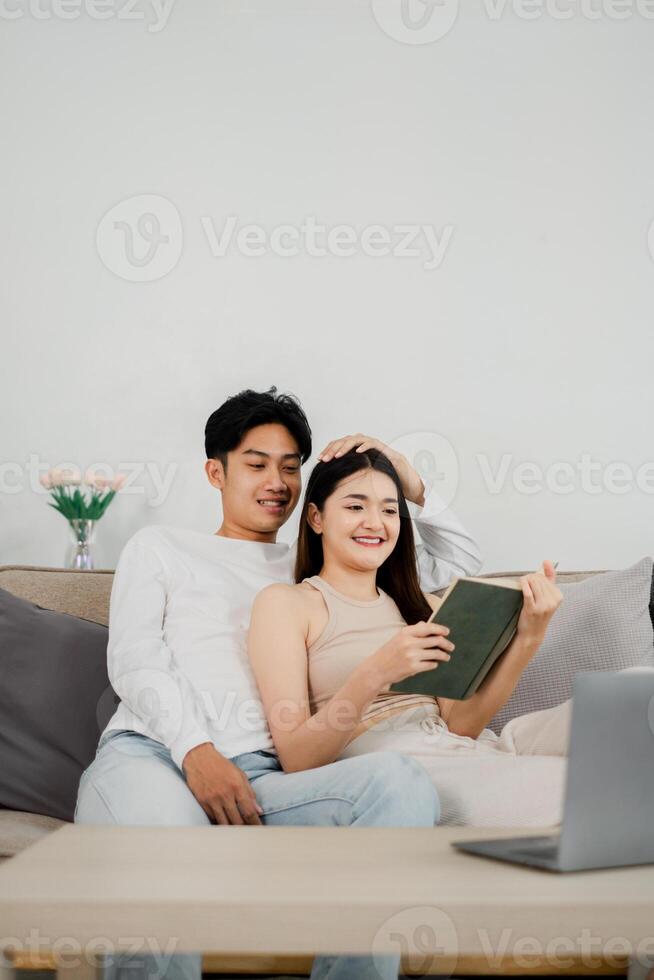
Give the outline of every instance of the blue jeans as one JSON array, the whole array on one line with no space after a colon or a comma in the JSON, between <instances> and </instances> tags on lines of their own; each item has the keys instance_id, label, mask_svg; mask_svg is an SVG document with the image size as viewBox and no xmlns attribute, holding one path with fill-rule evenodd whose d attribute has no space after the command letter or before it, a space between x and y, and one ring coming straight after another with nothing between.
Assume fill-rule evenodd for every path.
<instances>
[{"instance_id":1,"label":"blue jeans","mask_svg":"<svg viewBox=\"0 0 654 980\"><path fill-rule=\"evenodd\" d=\"M262 822L267 825L288 826L365 826L422 827L437 824L440 814L438 795L427 772L416 762L395 752L373 753L339 761L313 770L284 774L276 756L267 752L251 752L234 757L231 761L247 774L263 811ZM94 760L81 777L74 820L78 823L98 824L188 826L210 824L208 817L187 786L184 776L163 744L135 732L122 730L107 732L101 739ZM201 956L196 954L148 955L137 956L121 955L107 959L104 980L201 980ZM399 966L399 953L386 956L318 956L314 962L311 980L396 980Z\"/></svg>"}]
</instances>

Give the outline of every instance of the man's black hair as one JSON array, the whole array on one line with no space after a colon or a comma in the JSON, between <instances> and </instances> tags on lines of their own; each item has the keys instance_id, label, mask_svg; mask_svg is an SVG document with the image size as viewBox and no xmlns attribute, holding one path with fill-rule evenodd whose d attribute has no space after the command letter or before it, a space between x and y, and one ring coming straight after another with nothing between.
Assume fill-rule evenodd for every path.
<instances>
[{"instance_id":1,"label":"man's black hair","mask_svg":"<svg viewBox=\"0 0 654 980\"><path fill-rule=\"evenodd\" d=\"M277 388L273 386L268 391L260 393L249 388L227 399L208 419L205 428L205 449L207 458L218 458L226 469L227 463L227 453L235 449L250 430L259 425L277 423L286 427L298 444L302 464L310 457L312 446L311 430L306 416L297 398L289 394L277 394Z\"/></svg>"}]
</instances>

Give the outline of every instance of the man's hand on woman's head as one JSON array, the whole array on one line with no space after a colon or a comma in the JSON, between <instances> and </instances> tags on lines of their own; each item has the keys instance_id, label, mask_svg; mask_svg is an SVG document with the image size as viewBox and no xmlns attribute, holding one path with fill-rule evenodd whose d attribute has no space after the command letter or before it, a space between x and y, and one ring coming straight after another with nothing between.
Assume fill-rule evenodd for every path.
<instances>
[{"instance_id":1,"label":"man's hand on woman's head","mask_svg":"<svg viewBox=\"0 0 654 980\"><path fill-rule=\"evenodd\" d=\"M330 441L318 456L319 461L326 462L336 457L340 457L354 448L359 452L363 452L368 449L375 449L384 454L394 466L400 478L404 495L410 501L420 506L424 506L424 483L419 474L404 455L393 450L381 440L359 433Z\"/></svg>"},{"instance_id":2,"label":"man's hand on woman's head","mask_svg":"<svg viewBox=\"0 0 654 980\"><path fill-rule=\"evenodd\" d=\"M523 607L517 624L517 634L523 639L532 641L537 644L541 643L551 619L563 600L563 596L556 584L556 572L551 561L546 560L541 564L542 571L520 577L523 594Z\"/></svg>"},{"instance_id":3,"label":"man's hand on woman's head","mask_svg":"<svg viewBox=\"0 0 654 980\"><path fill-rule=\"evenodd\" d=\"M255 794L245 773L217 751L212 743L206 742L195 747L186 753L182 764L188 787L202 807L213 824L261 824L260 816L263 812L258 803Z\"/></svg>"}]
</instances>

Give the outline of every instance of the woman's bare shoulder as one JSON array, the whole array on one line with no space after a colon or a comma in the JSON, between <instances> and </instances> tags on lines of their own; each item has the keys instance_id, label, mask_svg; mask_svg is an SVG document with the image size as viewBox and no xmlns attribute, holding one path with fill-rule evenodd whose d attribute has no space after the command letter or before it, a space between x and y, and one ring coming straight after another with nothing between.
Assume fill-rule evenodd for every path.
<instances>
[{"instance_id":1,"label":"woman's bare shoulder","mask_svg":"<svg viewBox=\"0 0 654 980\"><path fill-rule=\"evenodd\" d=\"M264 607L283 606L288 609L296 606L301 602L301 598L297 591L299 586L283 583L274 583L265 587L256 594L255 603L258 607Z\"/></svg>"},{"instance_id":2,"label":"woman's bare shoulder","mask_svg":"<svg viewBox=\"0 0 654 980\"><path fill-rule=\"evenodd\" d=\"M284 622L294 630L299 630L306 638L313 633L315 620L320 614L321 594L315 589L303 583L295 584L275 583L266 587L257 594L254 604L251 622L261 625L271 622L281 616Z\"/></svg>"},{"instance_id":3,"label":"woman's bare shoulder","mask_svg":"<svg viewBox=\"0 0 654 980\"><path fill-rule=\"evenodd\" d=\"M259 607L264 606L268 608L278 606L283 606L285 610L296 610L300 611L309 607L310 601L309 592L316 592L311 587L303 584L274 583L263 588L257 595L255 601Z\"/></svg>"},{"instance_id":4,"label":"woman's bare shoulder","mask_svg":"<svg viewBox=\"0 0 654 980\"><path fill-rule=\"evenodd\" d=\"M322 593L312 585L307 582L302 582L292 587L298 590L298 594L307 612L313 613L325 609L325 602Z\"/></svg>"}]
</instances>

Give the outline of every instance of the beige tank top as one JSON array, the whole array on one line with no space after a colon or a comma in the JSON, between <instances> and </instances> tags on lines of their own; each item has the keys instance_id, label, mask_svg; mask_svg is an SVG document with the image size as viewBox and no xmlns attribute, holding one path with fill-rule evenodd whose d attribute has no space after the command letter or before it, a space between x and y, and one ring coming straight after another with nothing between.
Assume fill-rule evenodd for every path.
<instances>
[{"instance_id":1,"label":"beige tank top","mask_svg":"<svg viewBox=\"0 0 654 980\"><path fill-rule=\"evenodd\" d=\"M328 612L328 621L322 633L307 649L309 692L312 713L318 711L342 686L355 668L366 658L387 642L401 629L407 625L393 599L378 587L378 599L364 601L344 596L318 575L303 579L322 593ZM367 727L383 715L420 704L437 705L436 699L426 696L389 692L380 694L368 706L362 717L362 723ZM353 737L360 733L356 730Z\"/></svg>"}]
</instances>

